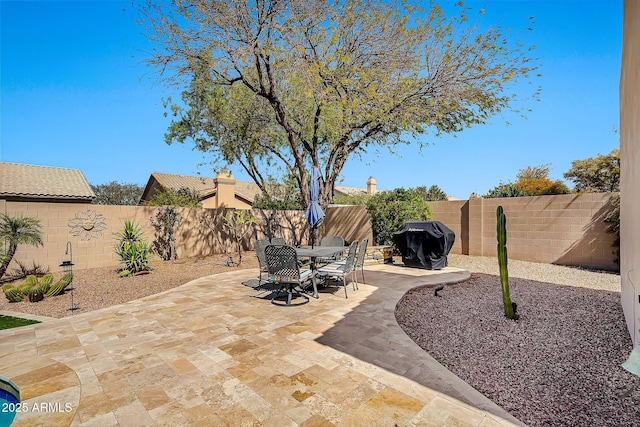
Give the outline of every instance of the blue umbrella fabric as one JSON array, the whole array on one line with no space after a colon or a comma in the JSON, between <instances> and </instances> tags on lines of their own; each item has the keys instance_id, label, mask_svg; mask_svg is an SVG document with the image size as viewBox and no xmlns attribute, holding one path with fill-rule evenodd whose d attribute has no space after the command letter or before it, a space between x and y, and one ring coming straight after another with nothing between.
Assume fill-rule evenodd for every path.
<instances>
[{"instance_id":1,"label":"blue umbrella fabric","mask_svg":"<svg viewBox=\"0 0 640 427\"><path fill-rule=\"evenodd\" d=\"M312 230L311 240L313 248L315 237L315 230L324 218L325 214L319 204L319 184L318 180L321 176L317 167L314 167L312 173L310 185L310 203L305 213L305 216Z\"/></svg>"}]
</instances>

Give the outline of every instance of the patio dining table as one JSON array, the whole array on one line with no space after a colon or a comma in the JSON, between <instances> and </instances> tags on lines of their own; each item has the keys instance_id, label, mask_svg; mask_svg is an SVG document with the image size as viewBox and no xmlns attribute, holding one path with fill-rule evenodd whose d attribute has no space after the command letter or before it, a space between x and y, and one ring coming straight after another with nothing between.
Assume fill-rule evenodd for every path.
<instances>
[{"instance_id":1,"label":"patio dining table","mask_svg":"<svg viewBox=\"0 0 640 427\"><path fill-rule=\"evenodd\" d=\"M348 248L345 246L301 246L295 248L298 257L309 257L311 261L311 269L316 271L316 258L327 258L344 252Z\"/></svg>"}]
</instances>

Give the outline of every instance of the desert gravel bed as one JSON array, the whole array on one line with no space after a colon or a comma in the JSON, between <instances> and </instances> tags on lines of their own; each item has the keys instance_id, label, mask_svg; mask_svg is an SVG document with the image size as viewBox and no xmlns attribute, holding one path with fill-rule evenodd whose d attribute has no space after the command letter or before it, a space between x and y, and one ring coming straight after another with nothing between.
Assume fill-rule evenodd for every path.
<instances>
[{"instance_id":1,"label":"desert gravel bed","mask_svg":"<svg viewBox=\"0 0 640 427\"><path fill-rule=\"evenodd\" d=\"M496 258L451 255L449 265L472 271L472 280L447 287L435 297L433 288L418 288L407 293L396 308L396 317L400 325L417 344L459 377L529 426L640 426L640 379L620 367L633 349L620 304L619 275L580 269L510 260L509 265L511 297L518 305L519 321L504 318Z\"/></svg>"},{"instance_id":2,"label":"desert gravel bed","mask_svg":"<svg viewBox=\"0 0 640 427\"><path fill-rule=\"evenodd\" d=\"M257 268L257 260L253 252L244 254L242 265L238 267L227 266L228 256L214 256L198 258L179 259L174 261L155 260L152 264L153 269L150 274L126 277L119 277L116 270L116 266L81 270L74 270L73 292L74 304L78 306L77 310L71 311L71 296L70 292L35 303L24 301L17 303L9 303L4 296L0 294L0 311L9 311L49 317L59 318L95 310L123 303L165 291L176 287L198 278L235 269ZM60 277L62 273L54 273L55 281Z\"/></svg>"},{"instance_id":3,"label":"desert gravel bed","mask_svg":"<svg viewBox=\"0 0 640 427\"><path fill-rule=\"evenodd\" d=\"M399 323L412 339L450 370L529 426L559 426L640 425L640 379L619 367L632 349L620 306L620 284L618 275L573 268L511 260L509 266L512 296L522 317L516 323L503 317L496 258L450 255L448 264L474 272L471 281L446 287L436 299L432 289L424 288L410 291L397 306L396 313ZM117 275L115 266L74 271L74 301L80 308L72 313L83 313L123 303L174 288L197 278L239 268L226 265L225 256L173 260L172 262L154 261L152 274L123 278ZM37 303L23 302L12 304L0 296L0 310L59 318L71 315L69 293ZM246 253L241 268L258 268L252 253Z\"/></svg>"}]
</instances>

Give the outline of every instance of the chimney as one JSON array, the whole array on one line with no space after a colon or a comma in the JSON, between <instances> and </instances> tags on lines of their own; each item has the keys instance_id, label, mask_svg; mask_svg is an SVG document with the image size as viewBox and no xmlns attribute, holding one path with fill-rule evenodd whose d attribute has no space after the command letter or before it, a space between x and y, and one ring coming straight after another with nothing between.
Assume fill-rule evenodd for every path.
<instances>
[{"instance_id":1,"label":"chimney","mask_svg":"<svg viewBox=\"0 0 640 427\"><path fill-rule=\"evenodd\" d=\"M376 187L377 182L373 176L370 176L367 181L367 193L368 195L372 195L376 193L377 192Z\"/></svg>"},{"instance_id":2,"label":"chimney","mask_svg":"<svg viewBox=\"0 0 640 427\"><path fill-rule=\"evenodd\" d=\"M223 168L218 173L214 179L216 186L216 206L220 207L235 208L235 185L236 181L229 169Z\"/></svg>"}]
</instances>

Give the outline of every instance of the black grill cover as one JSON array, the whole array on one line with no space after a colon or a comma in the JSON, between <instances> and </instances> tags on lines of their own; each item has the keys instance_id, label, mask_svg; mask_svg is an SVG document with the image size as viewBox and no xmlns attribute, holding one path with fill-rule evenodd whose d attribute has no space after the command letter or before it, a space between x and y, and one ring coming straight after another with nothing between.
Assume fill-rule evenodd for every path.
<instances>
[{"instance_id":1,"label":"black grill cover","mask_svg":"<svg viewBox=\"0 0 640 427\"><path fill-rule=\"evenodd\" d=\"M447 256L453 245L455 240L455 236L454 232L440 222L434 221L426 222L409 222L404 224L400 229L393 233L393 239L396 246L402 256L403 263L408 266L437 270L441 269L447 266Z\"/></svg>"}]
</instances>

